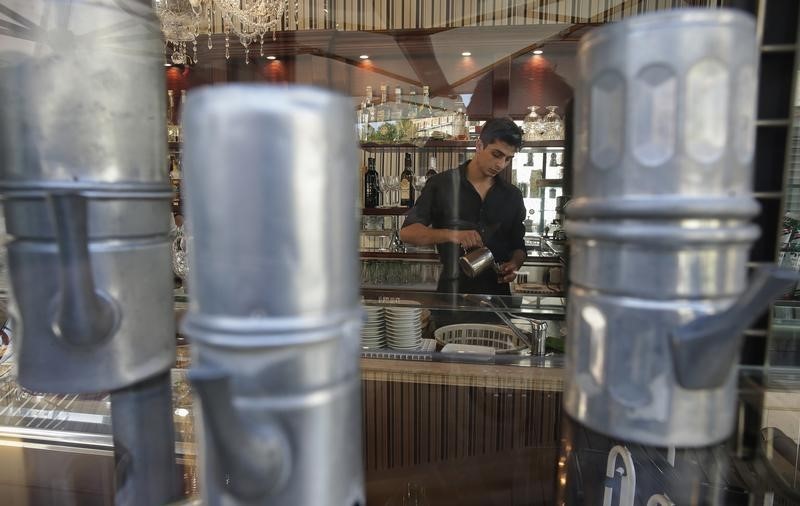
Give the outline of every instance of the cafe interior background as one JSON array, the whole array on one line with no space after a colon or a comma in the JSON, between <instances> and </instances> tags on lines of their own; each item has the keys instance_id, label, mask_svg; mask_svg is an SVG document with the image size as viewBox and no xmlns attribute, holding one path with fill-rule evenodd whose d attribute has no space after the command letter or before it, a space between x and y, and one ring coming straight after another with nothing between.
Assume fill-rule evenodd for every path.
<instances>
[{"instance_id":1,"label":"cafe interior background","mask_svg":"<svg viewBox=\"0 0 800 506\"><path fill-rule=\"evenodd\" d=\"M723 443L696 448L649 445L606 436L579 424L562 411L571 239L563 224L574 185L572 105L581 74L578 61L579 40L594 29L640 15L683 8L705 9L736 8L755 16L759 63L753 192L762 212L753 220L762 231L749 253L748 270L775 264L800 272L800 135L797 83L799 2L788 0L156 0L149 5L158 17L94 24L87 2L0 2L0 70L15 63L18 55L36 55L44 36L65 28L74 41L95 40L124 50L127 42L160 33L164 40L159 66L163 66L163 179L171 184L170 206L175 225L170 232L174 315L179 322L193 301L187 252L193 245L183 227L186 167L183 156L185 105L195 90L235 83L264 84L284 88L307 84L348 97L358 156L353 171L357 194L360 292L365 309L365 326L360 335L361 439L366 503L380 505L515 504L796 504L800 499L799 286L788 289L745 332L738 370L735 433ZM512 297L489 301L441 298L434 293L440 268L434 248L403 244L398 235L411 198L423 190L427 179L472 157L482 124L491 117L511 117L524 129L524 145L501 176L521 190L526 208L525 235L528 257L512 286ZM41 393L17 384L16 327L6 310L0 370L0 491L4 504L104 504L121 503L108 387L81 393ZM190 339L177 328L177 357L169 376L180 490L174 500L197 501L206 479L198 470L197 406L186 374L193 358ZM455 308L486 318L468 340L465 328L435 329L435 311ZM275 9L274 18L247 18L248 7ZM85 83L103 82L103 70L88 63ZM218 167L228 179L240 177L234 164ZM12 305L4 273L2 305ZM148 321L139 321L139 333L151 332ZM288 170L264 160L264 170Z\"/></svg>"}]
</instances>

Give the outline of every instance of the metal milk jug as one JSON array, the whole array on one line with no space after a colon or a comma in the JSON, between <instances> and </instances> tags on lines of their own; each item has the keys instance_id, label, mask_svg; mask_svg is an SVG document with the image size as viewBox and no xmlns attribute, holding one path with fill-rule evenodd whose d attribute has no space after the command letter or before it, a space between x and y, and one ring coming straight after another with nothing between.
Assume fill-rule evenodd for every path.
<instances>
[{"instance_id":1,"label":"metal milk jug","mask_svg":"<svg viewBox=\"0 0 800 506\"><path fill-rule=\"evenodd\" d=\"M736 367L743 331L794 274L763 268L747 286L748 251L760 232L750 221L760 210L752 194L757 75L756 31L753 17L739 11L690 9L644 15L593 30L580 41L578 57L579 81L576 93L575 185L573 199L566 206L566 231L571 240L565 409L569 415L592 429L617 438L657 446L698 446L714 444L728 437L734 425Z\"/></svg>"}]
</instances>

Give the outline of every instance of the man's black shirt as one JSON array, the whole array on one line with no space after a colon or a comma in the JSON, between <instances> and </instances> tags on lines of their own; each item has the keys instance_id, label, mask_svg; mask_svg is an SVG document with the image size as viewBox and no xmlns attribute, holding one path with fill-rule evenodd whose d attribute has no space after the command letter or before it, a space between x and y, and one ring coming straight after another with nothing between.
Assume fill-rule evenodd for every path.
<instances>
[{"instance_id":1,"label":"man's black shirt","mask_svg":"<svg viewBox=\"0 0 800 506\"><path fill-rule=\"evenodd\" d=\"M496 176L483 201L475 188L467 179L466 169L468 161L457 168L437 174L428 180L421 194L407 216L403 227L418 223L440 229L479 230L485 246L489 248L498 264L509 261L514 250L525 250L524 236L525 232L524 223L526 211L521 192L513 185ZM463 253L458 244L443 243L436 246L444 269L439 281L438 291L445 292L499 294L511 294L507 283L497 283L497 274L489 268L474 279L466 277L459 269L458 259Z\"/></svg>"}]
</instances>

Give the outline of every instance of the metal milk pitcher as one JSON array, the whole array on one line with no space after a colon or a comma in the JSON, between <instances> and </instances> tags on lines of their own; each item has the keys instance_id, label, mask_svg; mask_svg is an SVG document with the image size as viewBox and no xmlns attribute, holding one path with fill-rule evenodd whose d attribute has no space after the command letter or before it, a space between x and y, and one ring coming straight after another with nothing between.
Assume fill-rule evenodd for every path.
<instances>
[{"instance_id":1,"label":"metal milk pitcher","mask_svg":"<svg viewBox=\"0 0 800 506\"><path fill-rule=\"evenodd\" d=\"M500 273L500 266L495 260L491 251L488 247L483 246L473 249L459 257L459 266L464 273L471 278L477 277L481 273L487 269L491 268L496 272Z\"/></svg>"},{"instance_id":2,"label":"metal milk pitcher","mask_svg":"<svg viewBox=\"0 0 800 506\"><path fill-rule=\"evenodd\" d=\"M359 364L361 316L359 287L356 179L357 141L348 123L350 104L346 98L313 88L254 85L225 85L190 91L183 123L186 213L189 239L189 283L194 296L182 328L193 343L193 364L189 374L201 406L196 420L200 427L200 465L205 503L219 505L280 504L350 506L364 503L361 439L361 388Z\"/></svg>"},{"instance_id":3,"label":"metal milk pitcher","mask_svg":"<svg viewBox=\"0 0 800 506\"><path fill-rule=\"evenodd\" d=\"M84 0L71 3L56 28L43 27L36 35L36 51L31 54L5 54L3 59L12 62L0 70L0 180L7 230L11 240L7 247L13 312L19 334L19 383L35 391L78 393L116 390L168 371L175 359L172 278L169 259L169 221L171 190L165 173L166 147L163 54L163 43L147 24L159 25L150 7L139 2L121 2ZM105 27L131 25L133 31L126 44L110 44L103 36ZM62 2L53 2L44 9L63 10Z\"/></svg>"},{"instance_id":4,"label":"metal milk pitcher","mask_svg":"<svg viewBox=\"0 0 800 506\"><path fill-rule=\"evenodd\" d=\"M770 268L762 269L748 285L746 277L749 249L760 233L750 221L759 211L752 192L757 73L756 30L752 17L740 11L687 9L644 15L593 30L581 40L578 55L579 84L576 91L575 185L573 199L566 206L566 231L571 240L565 406L566 413L592 429L617 438L657 446L702 446L716 443L728 437L734 426L736 364L742 340L741 333L795 275Z\"/></svg>"}]
</instances>

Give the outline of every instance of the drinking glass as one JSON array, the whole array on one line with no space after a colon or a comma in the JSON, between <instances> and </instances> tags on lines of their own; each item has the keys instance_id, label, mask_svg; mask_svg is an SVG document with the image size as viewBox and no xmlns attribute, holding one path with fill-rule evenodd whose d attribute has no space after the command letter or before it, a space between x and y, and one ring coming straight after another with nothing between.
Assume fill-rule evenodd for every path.
<instances>
[{"instance_id":1,"label":"drinking glass","mask_svg":"<svg viewBox=\"0 0 800 506\"><path fill-rule=\"evenodd\" d=\"M389 181L389 176L379 176L378 181L378 185L381 192L381 204L379 207L385 208L390 207L390 202L387 202L387 196L390 201L392 195L386 195L391 189Z\"/></svg>"},{"instance_id":2,"label":"drinking glass","mask_svg":"<svg viewBox=\"0 0 800 506\"><path fill-rule=\"evenodd\" d=\"M564 126L561 118L556 112L558 106L547 106L548 114L546 115L544 120L546 124L546 138L549 140L562 140L564 137Z\"/></svg>"},{"instance_id":3,"label":"drinking glass","mask_svg":"<svg viewBox=\"0 0 800 506\"><path fill-rule=\"evenodd\" d=\"M391 203L389 203L389 207L397 207L399 204L399 198L400 180L399 176L395 175L390 175L392 176L387 176L386 180L387 188L390 192ZM396 194L396 200L392 197L395 192Z\"/></svg>"},{"instance_id":4,"label":"drinking glass","mask_svg":"<svg viewBox=\"0 0 800 506\"><path fill-rule=\"evenodd\" d=\"M427 180L427 176L423 175L418 175L420 176L415 176L414 181L414 188L416 189L417 193L417 198L422 191L426 184Z\"/></svg>"},{"instance_id":5,"label":"drinking glass","mask_svg":"<svg viewBox=\"0 0 800 506\"><path fill-rule=\"evenodd\" d=\"M523 121L523 140L528 141L532 141L536 140L536 125L540 118L540 117L535 110L539 107L534 105L532 106L528 106L528 110L530 111Z\"/></svg>"}]
</instances>

